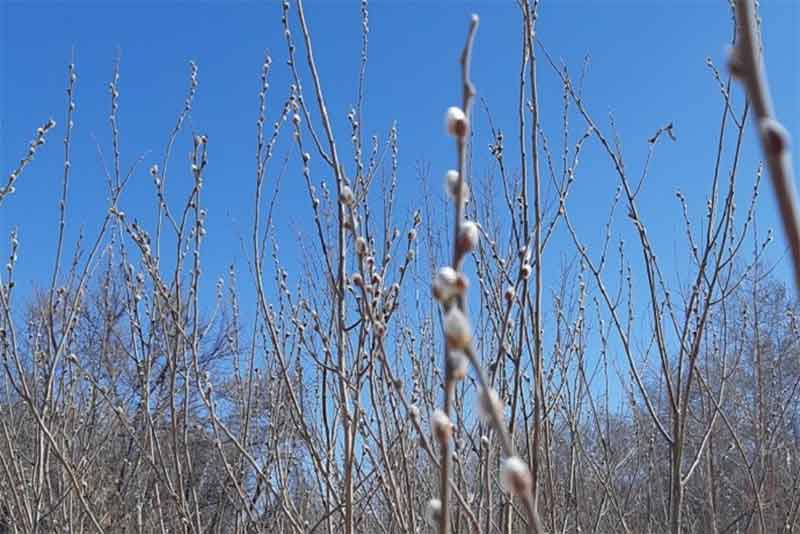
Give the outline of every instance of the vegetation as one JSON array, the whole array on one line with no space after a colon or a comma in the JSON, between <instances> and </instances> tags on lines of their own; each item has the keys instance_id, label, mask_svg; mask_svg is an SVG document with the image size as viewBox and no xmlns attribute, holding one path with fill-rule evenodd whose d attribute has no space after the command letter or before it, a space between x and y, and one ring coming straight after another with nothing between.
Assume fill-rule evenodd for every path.
<instances>
[{"instance_id":1,"label":"vegetation","mask_svg":"<svg viewBox=\"0 0 800 534\"><path fill-rule=\"evenodd\" d=\"M566 66L557 64L535 38L538 3L520 2L521 48L516 155L507 150L503 131L473 131L473 115L491 111L472 102L479 92L470 79L470 50L479 44L478 17L470 20L453 95L462 101L446 112L447 134L455 139L454 170L443 171L450 209L442 210L428 189L408 216L397 207L398 131L365 145L361 98L347 116L352 143L337 144L301 1L283 3L282 22L294 85L284 101L268 89L272 58L263 61L255 144L252 220L245 242L252 262L246 275L231 269L212 292L201 287L206 233L203 184L214 143L195 131L188 167L172 156L199 89L197 66L192 63L188 92L159 162L150 166L156 213L126 213L121 195L134 172L124 172L118 143L118 65L110 82L111 142L107 215L72 248L65 237L77 65L69 64L65 126L45 122L0 193L0 204L13 201L14 187L48 137L64 132L63 185L51 277L31 299L17 299L15 282L18 236L12 233L0 290L0 533L415 533L425 531L472 533L800 533L800 306L795 293L773 277L764 253L773 237L759 239L754 222L762 175L738 165L752 105L733 100L733 79L710 66L722 89L719 138L708 140L718 159L705 199L677 198L685 226L683 270L676 278L657 256L638 197L658 145L674 137L670 123L649 138L644 169L626 166L615 131L600 125ZM286 146L303 176L310 224L301 242L302 258L290 265L279 254L272 208L284 163L275 160L276 146ZM582 151L591 144L603 153L617 186L597 248L571 218L570 192L580 186ZM570 243L574 254L544 284L545 261L555 236ZM486 179L474 176L469 157L487 138L494 165ZM541 102L536 78L544 72L562 81L559 102ZM167 202L165 184L181 172L191 176L191 187L182 202ZM538 118L543 105L563 108L561 129L545 132ZM774 184L780 183L786 143L767 142ZM365 75L369 29L367 0L362 1L361 84ZM753 72L740 54L733 61L744 80ZM253 278L254 293L239 290L242 276ZM298 65L305 60L311 79L302 79ZM765 137L783 134L760 123ZM791 237L791 186L786 229ZM634 242L622 242L622 231L633 231ZM737 200L743 181L752 193Z\"/></svg>"}]
</instances>

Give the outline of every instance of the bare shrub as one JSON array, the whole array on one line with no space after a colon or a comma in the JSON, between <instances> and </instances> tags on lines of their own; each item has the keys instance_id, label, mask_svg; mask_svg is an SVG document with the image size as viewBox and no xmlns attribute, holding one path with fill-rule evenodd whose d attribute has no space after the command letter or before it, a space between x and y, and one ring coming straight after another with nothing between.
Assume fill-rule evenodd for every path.
<instances>
[{"instance_id":1,"label":"bare shrub","mask_svg":"<svg viewBox=\"0 0 800 534\"><path fill-rule=\"evenodd\" d=\"M399 149L401 133L393 123L367 140L363 103L370 28L368 2L360 2L361 40L357 103L343 113L329 108L302 0L279 7L291 82L285 95L270 87L273 59L264 55L257 101L251 226L241 238L249 258L248 272L213 273L214 289L205 287L207 221L205 184L217 142L209 132L187 131L196 93L203 90L198 65L190 62L188 88L160 157L139 157L126 169L120 143L119 57L109 83L109 136L106 214L73 245L64 237L69 220L72 134L78 66L68 65L65 124L43 123L0 191L0 204L10 201L46 140L63 131L64 162L52 273L28 299L17 299L15 271L20 235L12 233L0 291L0 353L3 375L0 402L0 532L219 533L516 532L712 532L797 532L800 527L800 310L795 296L771 276L766 250L772 238L758 235L755 216L762 169L741 168L741 147L752 104L734 102L732 81L709 62L712 82L723 88L719 139L709 139L718 159L704 199L689 199L678 191L674 208L683 222L681 273L670 273L647 229L657 215L639 208L659 146L675 140L672 122L654 129L642 145L644 168L626 165L614 124L600 124L578 80L537 41L538 2L519 3L521 39L516 131L509 135L495 126L491 108L470 78L471 49L480 45L477 16L465 21L465 47L444 51L460 62L461 79L453 82L454 107L443 111L454 147L453 170L419 167L420 198L409 210L399 202ZM582 227L569 195L597 171L579 163L589 149L600 154L614 180L606 224ZM301 176L308 225L299 230L297 259L281 254L274 209L287 168ZM121 196L133 176L147 173L152 183L153 213L129 213ZM766 155L777 191L786 199L787 155L778 150ZM538 76L554 76L563 90L554 103L539 99ZM543 128L539 111L545 104L562 110L560 125ZM483 175L470 162L486 141L492 165ZM734 56L750 91L764 88L739 61L750 56ZM570 247L557 272L551 267L557 239ZM183 140L190 146L189 163L172 154ZM430 176L443 176L445 201L430 183ZM179 175L189 186L165 193ZM335 137L341 119L351 138ZM750 193L735 209L743 181ZM754 53L758 40L743 46L737 53ZM757 107L760 126L772 116Z\"/></svg>"}]
</instances>

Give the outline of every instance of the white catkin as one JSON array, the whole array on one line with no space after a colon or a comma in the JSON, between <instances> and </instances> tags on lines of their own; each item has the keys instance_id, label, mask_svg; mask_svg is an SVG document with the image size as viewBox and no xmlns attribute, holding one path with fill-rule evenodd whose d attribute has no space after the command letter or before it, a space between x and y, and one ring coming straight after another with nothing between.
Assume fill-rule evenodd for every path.
<instances>
[{"instance_id":1,"label":"white catkin","mask_svg":"<svg viewBox=\"0 0 800 534\"><path fill-rule=\"evenodd\" d=\"M451 267L446 266L439 269L434 277L432 288L433 297L443 302L448 300L454 296L461 294L465 288L464 284L460 281L458 272Z\"/></svg>"},{"instance_id":2,"label":"white catkin","mask_svg":"<svg viewBox=\"0 0 800 534\"><path fill-rule=\"evenodd\" d=\"M488 389L480 389L478 397L478 412L481 420L489 424L493 419L492 414L494 413L498 418L502 418L503 410L503 406L496 392L492 388Z\"/></svg>"},{"instance_id":3,"label":"white catkin","mask_svg":"<svg viewBox=\"0 0 800 534\"><path fill-rule=\"evenodd\" d=\"M449 417L441 410L436 409L431 415L430 425L431 427L432 433L437 440L441 443L447 442L452 433L453 425Z\"/></svg>"},{"instance_id":4,"label":"white catkin","mask_svg":"<svg viewBox=\"0 0 800 534\"><path fill-rule=\"evenodd\" d=\"M437 526L439 521L442 509L442 505L439 499L432 498L427 502L424 516L426 520L431 527Z\"/></svg>"},{"instance_id":5,"label":"white catkin","mask_svg":"<svg viewBox=\"0 0 800 534\"><path fill-rule=\"evenodd\" d=\"M458 245L462 252L468 252L473 250L476 248L479 238L479 231L477 225L471 221L463 221L460 226L458 236Z\"/></svg>"},{"instance_id":6,"label":"white catkin","mask_svg":"<svg viewBox=\"0 0 800 534\"><path fill-rule=\"evenodd\" d=\"M451 136L458 137L465 137L468 131L468 123L467 118L464 112L461 108L454 106L447 109L445 118L447 131Z\"/></svg>"},{"instance_id":7,"label":"white catkin","mask_svg":"<svg viewBox=\"0 0 800 534\"><path fill-rule=\"evenodd\" d=\"M504 491L513 495L519 495L527 492L531 484L531 476L527 466L518 456L513 456L502 460L500 470L500 481Z\"/></svg>"},{"instance_id":8,"label":"white catkin","mask_svg":"<svg viewBox=\"0 0 800 534\"><path fill-rule=\"evenodd\" d=\"M468 348L472 340L472 336L471 327L468 319L461 310L454 306L446 313L444 321L444 332L448 345L451 350L464 350Z\"/></svg>"},{"instance_id":9,"label":"white catkin","mask_svg":"<svg viewBox=\"0 0 800 534\"><path fill-rule=\"evenodd\" d=\"M456 198L456 190L459 178L459 174L457 170L451 169L446 172L445 177L445 187L446 191L452 198Z\"/></svg>"}]
</instances>

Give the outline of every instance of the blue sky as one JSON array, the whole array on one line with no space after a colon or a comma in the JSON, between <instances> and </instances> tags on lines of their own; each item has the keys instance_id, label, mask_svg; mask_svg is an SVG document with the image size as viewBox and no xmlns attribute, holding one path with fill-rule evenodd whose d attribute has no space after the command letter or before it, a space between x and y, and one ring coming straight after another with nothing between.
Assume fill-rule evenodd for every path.
<instances>
[{"instance_id":1,"label":"blue sky","mask_svg":"<svg viewBox=\"0 0 800 534\"><path fill-rule=\"evenodd\" d=\"M204 191L210 233L205 245L207 288L234 262L246 273L239 237L249 236L254 182L254 132L260 69L265 49L273 56L269 117L274 117L290 84L278 2L3 2L0 8L0 170L7 174L17 163L38 125L51 116L60 124L0 212L0 250L6 250L9 230L19 228L21 248L17 278L21 290L46 283L55 242L56 214L63 157L66 69L74 47L78 74L68 237L74 241L81 227L92 237L106 208L104 178L94 139L110 154L108 83L117 49L121 50L120 123L123 167L145 156L121 202L123 210L151 222L154 207L148 166L159 161L187 89L190 59L198 63L200 84L188 129L209 134L210 156ZM705 64L707 56L724 72L725 49L732 31L727 1L550 1L542 2L538 36L554 58L563 58L576 74L586 54L591 56L585 87L586 103L598 122L608 128L607 114L613 111L628 166L639 171L647 151L646 138L672 120L678 142L660 144L639 203L653 239L673 269L685 271L685 249L675 190L682 189L699 219L710 180L722 106L717 85ZM371 2L364 126L367 133L385 137L394 120L399 129L401 206L409 213L418 191L418 162L430 163L434 191L440 191L441 176L454 162L452 143L442 130L443 110L460 100L458 58L471 12L482 17L473 55L473 80L509 141L515 138L517 83L520 55L520 17L514 1ZM358 2L306 1L306 9L322 81L342 151L347 152L349 133L345 116L356 97L360 42ZM796 141L800 135L800 1L761 1L769 76L778 115ZM586 243L596 246L618 178L596 145L587 151L568 207ZM289 250L298 230L308 231L308 200L302 193L300 173L286 178L275 219ZM543 126L554 144L560 134L561 84L540 56L540 102ZM491 139L483 116L476 117L475 175L493 170L486 146ZM742 192L750 188L758 156L752 132L748 129L740 178ZM761 197L759 229L778 228L772 193L766 182ZM547 253L554 267L574 249L563 234ZM172 191L190 184L189 170L174 171ZM188 132L175 150L174 168L183 161L189 146ZM573 117L572 143L585 128ZM789 281L787 266L779 266L777 275ZM316 180L326 176L317 157ZM780 257L782 246L773 247L773 257ZM519 169L510 157L511 171ZM506 153L517 153L512 143Z\"/></svg>"}]
</instances>

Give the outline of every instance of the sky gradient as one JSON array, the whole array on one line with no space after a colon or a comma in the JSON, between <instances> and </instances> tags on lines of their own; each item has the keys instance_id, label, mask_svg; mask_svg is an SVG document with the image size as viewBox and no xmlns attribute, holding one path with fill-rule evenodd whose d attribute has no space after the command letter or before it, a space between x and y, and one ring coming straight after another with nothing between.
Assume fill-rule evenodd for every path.
<instances>
[{"instance_id":1,"label":"sky gradient","mask_svg":"<svg viewBox=\"0 0 800 534\"><path fill-rule=\"evenodd\" d=\"M149 166L160 159L187 90L190 59L199 65L199 87L190 121L174 152L171 200L178 201L192 182L187 168L178 170L190 147L190 131L206 133L210 140L204 195L208 215L205 268L209 289L231 262L247 273L241 239L248 239L253 211L255 125L259 77L265 50L273 57L268 113L270 125L286 96L290 82L278 2L5 2L0 6L0 166L5 174L15 166L38 126L52 116L59 124L0 211L0 251L7 250L10 229L18 227L20 246L17 280L22 292L46 283L53 255L62 164L67 64L74 49L78 78L67 242L73 243L82 229L92 237L107 207L105 181L96 143L111 157L108 84L118 49L121 57L119 118L123 168L143 158L119 204L142 221L152 221L154 202ZM577 75L587 54L590 58L584 86L585 103L608 134L609 113L613 113L628 167L637 176L647 155L647 138L671 121L678 141L660 143L638 202L658 252L677 273L686 273L685 243L675 190L683 190L698 221L702 216L713 167L722 106L719 87L706 63L708 57L725 75L725 51L732 34L731 12L726 1L542 1L537 35L548 52ZM444 109L460 101L458 58L471 12L482 17L474 48L472 75L480 97L487 101L495 123L507 134L510 171L517 172L515 137L522 20L514 2L426 2L374 1L370 3L369 55L363 120L367 142L372 133L384 139L394 121L400 136L400 213L410 213L417 201L420 163L431 166L431 190L441 192L441 175L455 163L453 147L442 126ZM306 9L322 83L343 157L350 166L349 129L345 117L356 98L361 40L358 2L306 1ZM800 1L761 1L767 68L779 117L795 140L800 136ZM595 142L585 152L569 204L570 213L589 248L597 246L618 178ZM283 184L276 213L279 237L292 265L293 243L300 233L309 233L309 208L299 173L289 173ZM541 124L551 143L560 148L561 84L539 50ZM476 106L474 174L482 176L494 170L486 145L491 141L484 113ZM770 251L775 261L782 255L783 246L771 190L765 178L759 209L759 233L775 227L779 244ZM747 130L739 178L742 193L750 189L759 157L751 130ZM545 259L554 267L575 253L562 232ZM329 178L318 157L311 165L315 180ZM571 120L571 144L586 130L574 116ZM621 209L620 237L632 236ZM788 282L790 273L784 262L775 273ZM290 145L285 138L277 151L281 158ZM303 63L306 90L312 87ZM299 40L294 11L292 25ZM737 87L735 102L743 101Z\"/></svg>"}]
</instances>

